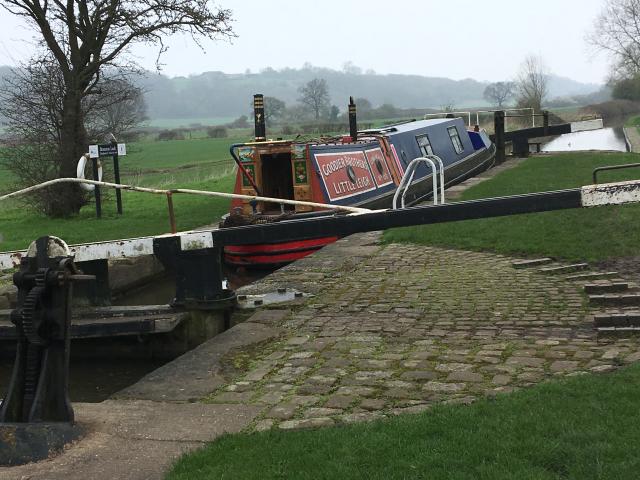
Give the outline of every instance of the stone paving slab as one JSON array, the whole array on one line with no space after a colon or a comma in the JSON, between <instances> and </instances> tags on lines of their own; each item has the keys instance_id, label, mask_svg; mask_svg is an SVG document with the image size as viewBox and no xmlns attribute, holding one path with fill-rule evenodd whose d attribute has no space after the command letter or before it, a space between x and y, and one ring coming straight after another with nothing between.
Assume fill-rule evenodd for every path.
<instances>
[{"instance_id":1,"label":"stone paving slab","mask_svg":"<svg viewBox=\"0 0 640 480\"><path fill-rule=\"evenodd\" d=\"M619 338L599 337L593 326L593 314L580 285L558 276L512 268L513 258L494 254L399 244L379 245L373 233L342 240L371 246L356 262L347 255L339 259L326 249L250 287L256 290L303 279L306 271L320 273L312 282L316 297L294 308L289 316L271 324L284 330L284 337L256 351L247 371L206 397L206 402L230 402L263 408L253 427L259 430L277 427L285 429L331 425L423 410L438 402L470 403L478 397L512 391L558 375L572 375L581 372L607 372L640 356L640 337Z\"/></svg>"},{"instance_id":2,"label":"stone paving slab","mask_svg":"<svg viewBox=\"0 0 640 480\"><path fill-rule=\"evenodd\" d=\"M115 394L114 399L137 399L152 400L161 402L196 401L227 382L227 378L222 370L221 360L235 349L245 349L252 345L277 338L281 333L281 329L263 324L267 322L273 323L289 315L289 310L257 312L245 322L226 331L147 375L135 384Z\"/></svg>"},{"instance_id":3,"label":"stone paving slab","mask_svg":"<svg viewBox=\"0 0 640 480\"><path fill-rule=\"evenodd\" d=\"M247 427L261 410L259 406L188 404L171 404L146 401L108 401L98 404L74 404L78 422L88 426L90 433L84 438L53 459L18 467L0 468L0 480L134 480L161 479L173 461L186 452L201 447L207 442L224 433L237 432Z\"/></svg>"}]
</instances>

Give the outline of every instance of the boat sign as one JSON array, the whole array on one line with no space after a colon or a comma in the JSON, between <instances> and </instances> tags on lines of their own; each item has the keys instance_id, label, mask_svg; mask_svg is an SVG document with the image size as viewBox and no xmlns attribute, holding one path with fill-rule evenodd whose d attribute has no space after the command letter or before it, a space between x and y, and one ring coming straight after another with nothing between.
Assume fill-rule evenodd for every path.
<instances>
[{"instance_id":1,"label":"boat sign","mask_svg":"<svg viewBox=\"0 0 640 480\"><path fill-rule=\"evenodd\" d=\"M381 149L379 148L365 150L366 157L369 164L370 170L373 174L378 188L392 184L393 180Z\"/></svg>"},{"instance_id":2,"label":"boat sign","mask_svg":"<svg viewBox=\"0 0 640 480\"><path fill-rule=\"evenodd\" d=\"M314 155L327 193L331 201L344 199L376 189L376 185L370 170L367 160L363 151L350 151L346 152L341 152L317 154Z\"/></svg>"}]
</instances>

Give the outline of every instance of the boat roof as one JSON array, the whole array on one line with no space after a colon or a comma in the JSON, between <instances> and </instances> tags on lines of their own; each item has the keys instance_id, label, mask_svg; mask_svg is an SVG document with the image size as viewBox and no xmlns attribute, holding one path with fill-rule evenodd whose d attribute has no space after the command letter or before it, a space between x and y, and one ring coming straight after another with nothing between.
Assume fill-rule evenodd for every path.
<instances>
[{"instance_id":1,"label":"boat roof","mask_svg":"<svg viewBox=\"0 0 640 480\"><path fill-rule=\"evenodd\" d=\"M377 128L359 131L359 133L365 134L386 133L402 133L434 125L450 122L456 118L436 118L434 119L417 120L384 126Z\"/></svg>"}]
</instances>

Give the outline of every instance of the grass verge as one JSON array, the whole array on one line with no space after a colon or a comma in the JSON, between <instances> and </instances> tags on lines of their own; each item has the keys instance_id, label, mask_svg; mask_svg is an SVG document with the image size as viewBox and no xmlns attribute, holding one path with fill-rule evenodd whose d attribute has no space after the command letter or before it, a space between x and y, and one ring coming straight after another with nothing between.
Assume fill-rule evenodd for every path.
<instances>
[{"instance_id":1,"label":"grass verge","mask_svg":"<svg viewBox=\"0 0 640 480\"><path fill-rule=\"evenodd\" d=\"M123 192L123 216L116 214L114 196L103 203L103 215L100 220L95 217L95 207L91 205L85 206L77 216L67 219L52 219L40 214L20 208L12 208L0 211L0 252L27 248L30 242L43 235L53 235L61 238L70 244L160 234L170 231L166 197L132 192ZM230 203L228 199L188 195L174 195L174 206L178 231L191 229L203 225L217 223L220 219L221 215L228 212ZM232 190L236 176L232 175L205 182L176 185L180 187L228 192Z\"/></svg>"},{"instance_id":2,"label":"grass verge","mask_svg":"<svg viewBox=\"0 0 640 480\"><path fill-rule=\"evenodd\" d=\"M168 233L169 229L167 202L165 196L128 192L122 192L124 215L116 215L114 192L109 190L108 197L103 200L103 216L99 221L95 216L95 207L93 203L84 207L77 216L66 219L51 219L14 201L0 203L0 251L25 249L30 242L43 235L56 235L70 244ZM234 184L233 164L228 151L229 144L242 139L224 138L158 142L131 143L127 157L121 157L122 182L161 188L185 188L231 192ZM174 205L178 230L185 230L208 224L217 223L222 215L229 211L229 199L180 195L174 195ZM0 192L13 190L11 174L0 166ZM105 158L105 180L112 181L112 162Z\"/></svg>"},{"instance_id":3,"label":"grass verge","mask_svg":"<svg viewBox=\"0 0 640 480\"><path fill-rule=\"evenodd\" d=\"M630 117L625 121L624 125L625 127L629 127L640 126L640 115L637 115Z\"/></svg>"},{"instance_id":4,"label":"grass verge","mask_svg":"<svg viewBox=\"0 0 640 480\"><path fill-rule=\"evenodd\" d=\"M488 250L502 253L528 256L543 255L572 260L598 261L613 257L637 255L640 248L637 241L640 236L640 205L627 205L540 213L393 229L384 233L385 242L405 242L475 250ZM638 162L638 154L571 153L543 157L532 157L521 164L465 191L460 200L466 200L560 189L573 188L592 183L591 175L595 167ZM598 181L605 182L640 178L638 169L603 172Z\"/></svg>"},{"instance_id":5,"label":"grass verge","mask_svg":"<svg viewBox=\"0 0 640 480\"><path fill-rule=\"evenodd\" d=\"M277 479L289 478L302 479L510 479L611 479L636 478L640 467L640 458L632 447L640 442L640 411L637 407L637 399L640 394L640 364L606 375L588 375L550 382L512 394L499 396L494 400L486 399L469 406L440 405L423 414L402 416L389 420L309 431L273 431L223 436L208 446L179 460L168 475L167 480L180 480L210 478Z\"/></svg>"}]
</instances>

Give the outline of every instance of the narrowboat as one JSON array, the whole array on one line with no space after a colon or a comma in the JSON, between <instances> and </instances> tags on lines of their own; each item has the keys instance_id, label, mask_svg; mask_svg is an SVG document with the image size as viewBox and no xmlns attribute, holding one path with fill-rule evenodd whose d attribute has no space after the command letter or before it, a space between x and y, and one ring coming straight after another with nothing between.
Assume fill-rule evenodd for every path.
<instances>
[{"instance_id":1,"label":"narrowboat","mask_svg":"<svg viewBox=\"0 0 640 480\"><path fill-rule=\"evenodd\" d=\"M350 134L322 140L302 142L294 140L266 140L263 101L261 95L255 95L254 100L256 142L232 145L231 153L238 165L238 170L234 192L238 194L376 209L391 208L393 197L410 162L416 158L436 154L444 164L444 184L449 187L491 166L495 155L495 147L485 132L478 129L468 130L460 117L410 121L362 131L357 131L353 99L349 106ZM301 241L243 246L224 246L224 260L228 265L251 267L275 267L301 258L338 239L334 235ZM221 228L258 223L285 221L306 216L337 214L333 211L306 205L290 205L272 202L261 202L233 199L230 212L221 223ZM432 170L425 164L418 167L405 195L406 205L412 205L428 199L433 195Z\"/></svg>"}]
</instances>

